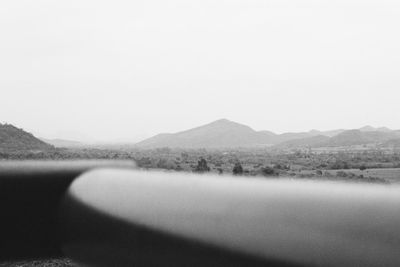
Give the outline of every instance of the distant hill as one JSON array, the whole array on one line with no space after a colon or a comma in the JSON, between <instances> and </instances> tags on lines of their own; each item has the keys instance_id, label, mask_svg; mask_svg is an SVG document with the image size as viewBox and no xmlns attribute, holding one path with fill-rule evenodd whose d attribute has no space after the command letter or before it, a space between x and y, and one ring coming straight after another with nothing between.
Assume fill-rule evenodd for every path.
<instances>
[{"instance_id":1,"label":"distant hill","mask_svg":"<svg viewBox=\"0 0 400 267\"><path fill-rule=\"evenodd\" d=\"M308 133L310 133L314 136L322 135L324 136L331 137L339 134L347 130L343 129L335 129L337 130L321 131L316 130L312 130Z\"/></svg>"},{"instance_id":2,"label":"distant hill","mask_svg":"<svg viewBox=\"0 0 400 267\"><path fill-rule=\"evenodd\" d=\"M340 129L328 131L323 131L313 130L306 132L276 134L269 131L256 131L245 125L230 121L225 119L221 119L205 125L188 130L176 133L166 133L157 135L134 145L139 148L159 148L163 147L178 148L227 148L271 146L278 149L303 148L332 147L338 147L368 144L382 144L390 140L394 140L400 137L400 131L394 131L385 127L375 128L371 126L367 126L354 130L348 130Z\"/></svg>"},{"instance_id":3,"label":"distant hill","mask_svg":"<svg viewBox=\"0 0 400 267\"><path fill-rule=\"evenodd\" d=\"M63 148L70 148L83 147L84 145L83 143L76 141L61 139L48 139L42 138L40 139L46 143L53 145L54 147Z\"/></svg>"},{"instance_id":4,"label":"distant hill","mask_svg":"<svg viewBox=\"0 0 400 267\"><path fill-rule=\"evenodd\" d=\"M185 131L171 134L167 133L157 135L136 144L136 147L143 148L158 148L162 147L181 148L228 148L247 147L270 146L300 139L292 144L288 143L285 145L294 146L300 144L304 141L304 145L308 142L326 141L326 138L322 138L321 136L329 137L344 131L345 130L321 131L313 130L308 132L286 133L278 134L268 131L256 131L245 125L230 121L225 119L221 119L205 125Z\"/></svg>"},{"instance_id":5,"label":"distant hill","mask_svg":"<svg viewBox=\"0 0 400 267\"><path fill-rule=\"evenodd\" d=\"M0 124L0 152L29 151L42 151L54 149L52 145L46 143L37 138L30 133L27 132L10 124Z\"/></svg>"},{"instance_id":6,"label":"distant hill","mask_svg":"<svg viewBox=\"0 0 400 267\"><path fill-rule=\"evenodd\" d=\"M393 131L392 130L386 127L377 127L377 128L367 125L369 126L365 126L359 129L360 131L365 132L384 132L388 133Z\"/></svg>"},{"instance_id":7,"label":"distant hill","mask_svg":"<svg viewBox=\"0 0 400 267\"><path fill-rule=\"evenodd\" d=\"M359 145L375 143L378 144L395 138L400 137L397 133L393 132L379 131L371 131L353 130L348 130L329 139L326 143L321 145L333 147L334 146L344 146Z\"/></svg>"},{"instance_id":8,"label":"distant hill","mask_svg":"<svg viewBox=\"0 0 400 267\"><path fill-rule=\"evenodd\" d=\"M293 140L302 139L306 139L312 137L318 136L320 135L324 135L323 132L321 132L313 130L313 131L306 132L284 133L277 135L276 136L274 142L276 144L278 144L286 142Z\"/></svg>"},{"instance_id":9,"label":"distant hill","mask_svg":"<svg viewBox=\"0 0 400 267\"><path fill-rule=\"evenodd\" d=\"M211 123L185 131L172 134L160 134L136 144L137 147L142 148L172 147L175 148L219 148L242 147L250 147L271 144L275 142L276 135L269 132L258 132L245 125L244 125L224 119L222 119Z\"/></svg>"},{"instance_id":10,"label":"distant hill","mask_svg":"<svg viewBox=\"0 0 400 267\"><path fill-rule=\"evenodd\" d=\"M299 139L295 139L284 142L279 144L274 147L279 149L302 148L307 148L330 147L342 147L362 145L371 144L375 144L381 146L396 146L396 144L400 143L400 133L397 131L388 131L384 130L378 131L373 131L362 129L358 129L354 130L350 130L344 131L334 136L330 137L321 135L317 136Z\"/></svg>"}]
</instances>

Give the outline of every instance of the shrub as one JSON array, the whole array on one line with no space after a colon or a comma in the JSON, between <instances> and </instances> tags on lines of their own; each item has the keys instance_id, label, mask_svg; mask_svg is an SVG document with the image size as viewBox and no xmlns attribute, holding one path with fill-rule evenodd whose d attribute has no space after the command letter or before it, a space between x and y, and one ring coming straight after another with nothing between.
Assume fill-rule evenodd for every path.
<instances>
[{"instance_id":1,"label":"shrub","mask_svg":"<svg viewBox=\"0 0 400 267\"><path fill-rule=\"evenodd\" d=\"M273 176L278 175L273 168L272 168L268 166L267 166L263 168L262 167L261 171L264 176Z\"/></svg>"},{"instance_id":2,"label":"shrub","mask_svg":"<svg viewBox=\"0 0 400 267\"><path fill-rule=\"evenodd\" d=\"M239 163L241 162L236 162L233 168L232 173L235 175L239 175L243 174L243 168L241 164Z\"/></svg>"},{"instance_id":3,"label":"shrub","mask_svg":"<svg viewBox=\"0 0 400 267\"><path fill-rule=\"evenodd\" d=\"M207 162L204 158L200 158L200 160L199 160L197 165L195 169L195 171L201 173L205 172L209 172L210 170L210 169L207 164Z\"/></svg>"}]
</instances>

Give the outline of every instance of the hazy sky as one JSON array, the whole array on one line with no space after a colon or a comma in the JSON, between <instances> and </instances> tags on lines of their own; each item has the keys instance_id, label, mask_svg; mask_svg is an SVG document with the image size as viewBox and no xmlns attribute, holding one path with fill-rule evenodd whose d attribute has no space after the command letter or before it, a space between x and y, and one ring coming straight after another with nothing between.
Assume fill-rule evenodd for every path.
<instances>
[{"instance_id":1,"label":"hazy sky","mask_svg":"<svg viewBox=\"0 0 400 267\"><path fill-rule=\"evenodd\" d=\"M161 132L174 132L200 125L221 118L225 118L246 124L257 130L270 130L278 132L360 127L368 124L400 129L400 5L396 1L334 0L308 1L226 0L184 0L106 1L94 0L36 1L2 0L0 6L0 122L9 122L44 137L117 141L136 140Z\"/></svg>"}]
</instances>

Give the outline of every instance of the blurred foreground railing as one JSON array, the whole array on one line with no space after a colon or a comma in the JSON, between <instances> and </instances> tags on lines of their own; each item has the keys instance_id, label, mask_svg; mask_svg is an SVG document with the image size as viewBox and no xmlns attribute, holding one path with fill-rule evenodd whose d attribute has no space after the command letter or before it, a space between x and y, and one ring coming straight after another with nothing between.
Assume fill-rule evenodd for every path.
<instances>
[{"instance_id":1,"label":"blurred foreground railing","mask_svg":"<svg viewBox=\"0 0 400 267\"><path fill-rule=\"evenodd\" d=\"M273 180L128 170L135 166L129 162L108 162L28 162L0 163L1 260L56 256L64 254L89 266L400 266L400 187L394 186L302 181L279 179Z\"/></svg>"}]
</instances>

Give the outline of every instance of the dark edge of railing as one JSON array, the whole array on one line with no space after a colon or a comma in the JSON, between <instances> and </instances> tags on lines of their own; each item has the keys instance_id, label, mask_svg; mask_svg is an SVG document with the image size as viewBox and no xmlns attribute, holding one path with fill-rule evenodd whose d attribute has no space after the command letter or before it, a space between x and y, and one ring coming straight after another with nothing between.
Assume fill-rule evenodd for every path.
<instances>
[{"instance_id":1,"label":"dark edge of railing","mask_svg":"<svg viewBox=\"0 0 400 267\"><path fill-rule=\"evenodd\" d=\"M60 247L57 220L59 203L65 192L73 180L85 171L100 167L134 168L136 164L132 161L86 160L82 161L0 161L0 261L10 260L48 258L63 256Z\"/></svg>"}]
</instances>

